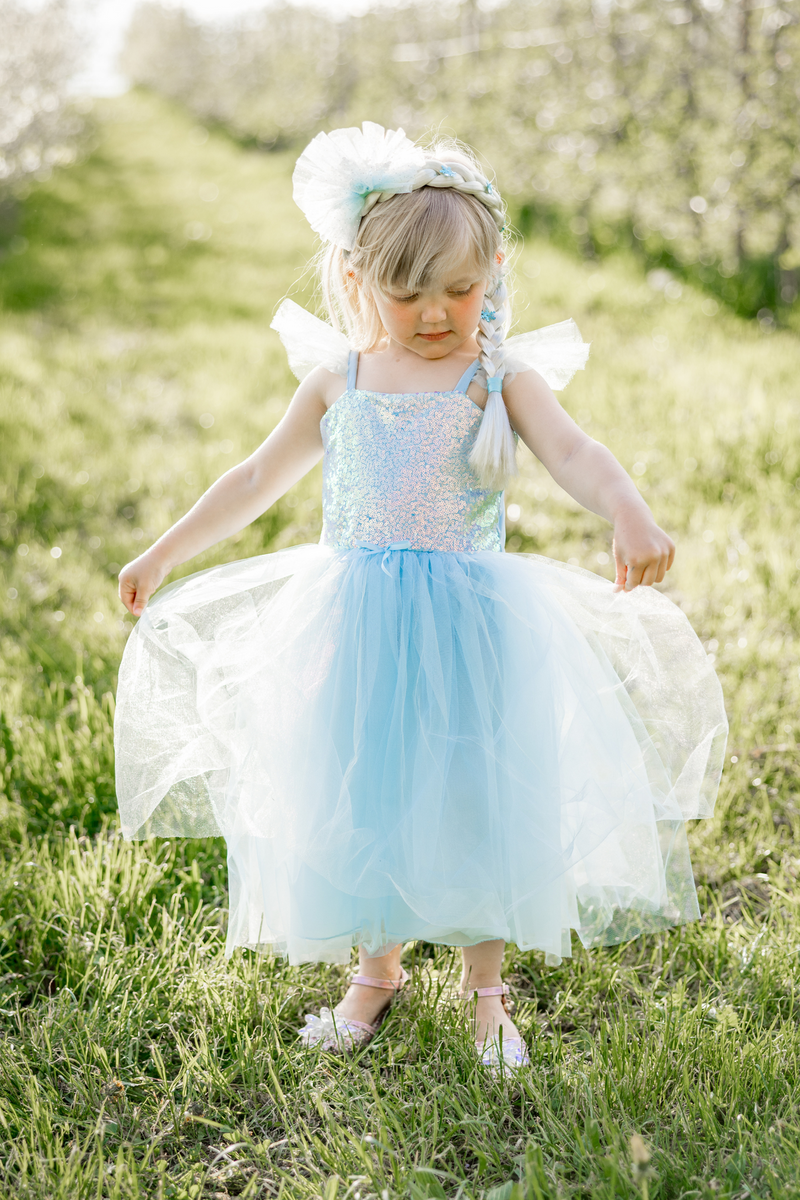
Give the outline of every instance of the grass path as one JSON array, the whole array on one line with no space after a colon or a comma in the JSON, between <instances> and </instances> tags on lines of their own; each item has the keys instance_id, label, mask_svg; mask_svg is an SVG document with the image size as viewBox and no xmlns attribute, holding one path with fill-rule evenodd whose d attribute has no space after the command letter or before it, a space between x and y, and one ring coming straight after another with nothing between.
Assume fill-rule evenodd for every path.
<instances>
[{"instance_id":1,"label":"grass path","mask_svg":"<svg viewBox=\"0 0 800 1200\"><path fill-rule=\"evenodd\" d=\"M276 423L293 388L270 318L283 294L312 299L303 265L314 246L290 195L291 157L247 152L150 96L133 95L98 106L96 147L87 161L35 188L23 205L21 228L0 261L0 763L0 1192L40 1200L287 1196L305 1198L471 1197L504 1200L560 1198L800 1196L797 1009L800 653L798 645L800 450L796 336L764 332L723 312L711 317L705 297L687 290L671 301L648 286L625 259L582 265L534 239L519 248L518 328L574 317L593 347L589 367L563 395L565 406L631 470L679 551L665 590L688 614L720 671L733 730L717 816L691 832L704 920L677 932L575 957L556 970L509 946L506 964L535 1068L514 1086L483 1079L451 1002L453 953L422 943L407 945L403 962L416 973L375 1043L355 1062L312 1061L293 1044L303 1012L338 999L344 971L224 953L225 847L214 841L125 844L115 830L111 733L115 671L129 626L115 599L115 571ZM568 559L609 575L610 529L571 502L528 455L509 499L509 547ZM315 471L257 523L182 571L318 538L320 476ZM631 1135L644 1137L651 1160L632 1162Z\"/></svg>"}]
</instances>

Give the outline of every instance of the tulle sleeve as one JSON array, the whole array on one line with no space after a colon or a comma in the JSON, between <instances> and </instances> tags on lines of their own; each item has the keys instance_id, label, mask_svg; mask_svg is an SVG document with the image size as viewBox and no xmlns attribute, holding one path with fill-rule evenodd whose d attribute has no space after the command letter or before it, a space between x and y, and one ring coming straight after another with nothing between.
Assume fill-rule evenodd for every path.
<instances>
[{"instance_id":1,"label":"tulle sleeve","mask_svg":"<svg viewBox=\"0 0 800 1200\"><path fill-rule=\"evenodd\" d=\"M335 373L343 376L347 375L350 346L345 335L287 298L281 303L270 326L277 331L286 350L290 368L300 381L315 367L322 366Z\"/></svg>"},{"instance_id":2,"label":"tulle sleeve","mask_svg":"<svg viewBox=\"0 0 800 1200\"><path fill-rule=\"evenodd\" d=\"M576 371L584 368L589 354L590 344L583 342L578 328L572 318L558 323L508 338L505 343L507 353L505 378L509 380L516 374L532 369L538 371L553 390L561 390L569 383Z\"/></svg>"}]
</instances>

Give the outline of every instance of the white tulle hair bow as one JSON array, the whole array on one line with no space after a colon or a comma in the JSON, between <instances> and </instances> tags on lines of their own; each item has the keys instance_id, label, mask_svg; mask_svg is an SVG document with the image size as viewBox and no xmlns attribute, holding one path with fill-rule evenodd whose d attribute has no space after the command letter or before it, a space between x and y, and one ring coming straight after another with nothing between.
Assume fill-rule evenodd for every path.
<instances>
[{"instance_id":1,"label":"white tulle hair bow","mask_svg":"<svg viewBox=\"0 0 800 1200\"><path fill-rule=\"evenodd\" d=\"M368 197L374 193L410 194L415 176L425 166L426 157L423 151L407 138L403 130L389 130L366 120L361 127L346 128L318 134L308 145L298 160L293 175L293 197L314 230L325 240L347 250L353 249L361 217L369 206Z\"/></svg>"}]
</instances>

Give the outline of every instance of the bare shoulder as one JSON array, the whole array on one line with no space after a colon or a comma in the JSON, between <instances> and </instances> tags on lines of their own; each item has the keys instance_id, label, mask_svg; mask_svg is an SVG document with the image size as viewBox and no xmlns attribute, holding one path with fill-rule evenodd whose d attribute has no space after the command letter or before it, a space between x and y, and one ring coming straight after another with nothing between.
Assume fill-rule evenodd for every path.
<instances>
[{"instance_id":1,"label":"bare shoulder","mask_svg":"<svg viewBox=\"0 0 800 1200\"><path fill-rule=\"evenodd\" d=\"M554 404L561 407L557 398L552 390L543 377L534 368L523 371L517 372L511 380L503 385L503 396L510 413L516 409L534 406Z\"/></svg>"},{"instance_id":2,"label":"bare shoulder","mask_svg":"<svg viewBox=\"0 0 800 1200\"><path fill-rule=\"evenodd\" d=\"M316 366L302 381L296 391L292 403L296 407L318 408L320 417L342 393L345 389L346 383L344 377L333 372L322 366Z\"/></svg>"}]
</instances>

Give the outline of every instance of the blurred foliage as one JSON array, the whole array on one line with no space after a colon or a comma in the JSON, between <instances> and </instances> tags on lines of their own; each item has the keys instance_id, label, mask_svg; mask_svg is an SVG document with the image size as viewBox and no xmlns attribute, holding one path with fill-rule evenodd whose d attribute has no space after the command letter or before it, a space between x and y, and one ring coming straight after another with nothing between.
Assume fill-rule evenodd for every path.
<instances>
[{"instance_id":1,"label":"blurred foliage","mask_svg":"<svg viewBox=\"0 0 800 1200\"><path fill-rule=\"evenodd\" d=\"M538 236L518 248L517 329L574 317L593 352L562 397L565 407L589 433L611 446L677 544L677 559L662 588L689 616L718 670L732 723L716 816L689 831L704 919L681 929L586 953L550 970L538 954L507 946L505 966L534 1067L512 1086L485 1078L451 997L459 955L423 942L404 946L403 963L415 973L368 1050L353 1062L308 1055L295 1037L303 1014L340 999L347 969L225 952L226 869L221 839L123 842L113 816L113 695L117 665L132 623L116 598L116 572L276 425L296 384L269 320L285 292L308 305L313 235L290 197L294 150L266 154L197 123L182 106L139 91L95 106L99 141L88 159L33 185L19 212L24 247L0 263L0 1165L0 1195L30 1200L223 1200L224 1196L384 1200L634 1200L644 1194L629 1142L638 1133L648 1144L651 1197L794 1200L800 1195L800 1035L795 994L800 926L800 554L800 409L796 335L735 317L692 286L662 291L648 284L630 253L587 263ZM508 549L569 560L612 578L609 525L564 494L528 451L508 498ZM174 574L319 538L320 478L316 468L254 524Z\"/></svg>"},{"instance_id":2,"label":"blurred foliage","mask_svg":"<svg viewBox=\"0 0 800 1200\"><path fill-rule=\"evenodd\" d=\"M545 232L585 255L601 257L620 246L634 246L652 270L657 287L679 287L675 275L699 284L742 313L769 324L790 318L800 279L800 154L797 143L797 114L800 97L800 0L592 0L515 0L484 4L465 0L441 5L413 3L340 20L282 4L222 24L202 24L181 11L146 2L135 13L124 54L124 66L131 78L185 103L202 119L223 124L240 137L270 148L299 144L320 130L372 120L404 128L414 138L430 128L454 133L487 156L524 232Z\"/></svg>"},{"instance_id":3,"label":"blurred foliage","mask_svg":"<svg viewBox=\"0 0 800 1200\"><path fill-rule=\"evenodd\" d=\"M86 127L79 106L71 102L69 86L82 60L85 42L81 37L76 0L48 0L34 6L13 0L0 0L0 188L6 196L6 205L0 211L0 244L4 234L12 234L10 211L7 196L13 185L30 178L41 181L49 177L54 166L71 164L76 158L76 142Z\"/></svg>"}]
</instances>

